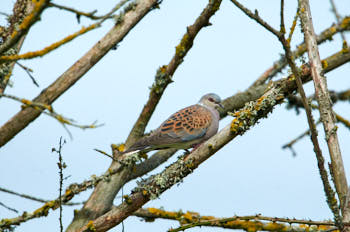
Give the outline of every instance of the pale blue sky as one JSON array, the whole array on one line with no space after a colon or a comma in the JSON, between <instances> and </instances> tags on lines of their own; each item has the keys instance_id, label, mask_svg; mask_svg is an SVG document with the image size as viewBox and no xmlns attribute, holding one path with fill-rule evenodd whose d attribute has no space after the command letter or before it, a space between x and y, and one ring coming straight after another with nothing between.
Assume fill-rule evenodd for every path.
<instances>
[{"instance_id":1,"label":"pale blue sky","mask_svg":"<svg viewBox=\"0 0 350 232\"><path fill-rule=\"evenodd\" d=\"M191 25L208 2L197 0L164 0L159 10L154 10L139 23L119 45L118 50L112 50L69 90L53 104L57 112L76 120L81 124L87 124L97 120L106 125L97 129L84 131L74 128L69 128L75 139L71 140L61 125L51 118L42 115L0 150L0 187L52 200L58 196L58 184L57 155L51 152L51 147L56 147L61 135L68 141L63 150L63 158L68 166L64 173L72 176L64 183L81 182L94 174L99 175L108 168L110 160L95 152L94 147L110 152L110 144L123 142L126 138L148 96L157 68L169 62L187 26ZM261 214L271 216L304 218L321 220L333 218L326 203L311 142L307 138L294 145L298 156L293 158L289 151L282 150L281 146L297 136L308 127L304 111L297 115L294 110L285 111L285 104L276 107L273 113L245 134L235 139L199 167L180 184L165 192L159 199L149 202L146 207L163 207L167 210L197 211L204 215L223 216ZM243 14L229 0L224 0L220 9L210 21L213 25L202 30L197 37L191 50L173 77L174 83L168 86L146 130L154 129L174 111L197 102L202 95L209 92L214 92L225 98L245 89L278 58L282 49L276 38ZM30 99L36 96L68 68L101 38L112 26L112 22L105 22L101 28L92 31L44 57L21 62L34 70L34 75L41 88L34 86L24 71L16 67L12 78L13 86L5 91L10 94ZM55 9L47 9L40 20L31 30L23 46L22 52L38 50L93 22L82 17L80 26L73 14ZM312 0L311 6L316 33L329 26L335 21L330 11L329 1ZM275 27L279 26L279 1L240 1L253 10L257 8L261 16ZM151 223L141 222L139 218L130 217L125 222L126 231L165 231L178 226L177 222L161 220ZM17 231L59 231L58 213L57 209L47 217L33 220L22 224ZM337 70L327 74L329 88L338 91L350 88L349 79L350 65L346 64ZM116 1L64 1L55 2L88 11L96 9L102 15L115 5ZM0 201L18 210L30 212L38 208L41 204L0 192ZM338 132L348 178L350 173L350 159L349 130L340 125ZM20 104L6 99L0 99L0 125L4 123L20 109ZM320 46L321 57L326 57L341 48L340 36L336 35L333 42L328 42ZM286 1L285 19L288 30L296 10L296 1ZM337 103L335 111L349 119L350 108L348 103ZM336 0L341 15L350 13L350 4L345 0ZM64 207L64 227L68 226L72 218L74 207ZM10 14L14 0L1 0L0 10ZM318 127L323 154L328 158L328 152L324 143L322 127ZM0 206L0 218L18 216ZM74 198L74 202L85 200L92 191L88 191ZM294 36L295 45L303 39L298 28ZM176 159L177 154L170 160L152 173L157 173ZM189 231L221 231L217 229L201 227ZM127 195L135 185L134 181L123 188ZM306 84L306 89L309 94L314 90L312 84ZM227 125L231 118L220 121L220 127ZM121 200L116 198L115 204L119 204ZM1 15L1 25L5 21Z\"/></svg>"}]
</instances>

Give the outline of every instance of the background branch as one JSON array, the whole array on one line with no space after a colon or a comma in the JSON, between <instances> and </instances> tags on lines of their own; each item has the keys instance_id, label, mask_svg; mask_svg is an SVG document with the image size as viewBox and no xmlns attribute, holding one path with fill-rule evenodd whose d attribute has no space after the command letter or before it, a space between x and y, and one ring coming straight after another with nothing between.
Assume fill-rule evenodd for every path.
<instances>
[{"instance_id":1,"label":"background branch","mask_svg":"<svg viewBox=\"0 0 350 232\"><path fill-rule=\"evenodd\" d=\"M307 46L312 75L314 83L316 96L320 112L321 120L323 124L329 152L331 157L332 171L336 189L337 191L344 219L350 219L350 214L344 215L347 210L345 210L345 201L348 191L348 187L342 158L335 125L336 120L334 116L328 91L326 79L323 75L323 70L319 54L315 35L311 15L310 8L308 0L299 0L301 20L305 41Z\"/></svg>"}]
</instances>

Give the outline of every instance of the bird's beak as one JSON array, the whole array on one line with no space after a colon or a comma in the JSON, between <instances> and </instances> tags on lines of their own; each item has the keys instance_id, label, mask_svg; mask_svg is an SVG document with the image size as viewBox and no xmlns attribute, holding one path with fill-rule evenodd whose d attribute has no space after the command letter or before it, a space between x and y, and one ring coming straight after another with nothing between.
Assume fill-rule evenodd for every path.
<instances>
[{"instance_id":1,"label":"bird's beak","mask_svg":"<svg viewBox=\"0 0 350 232\"><path fill-rule=\"evenodd\" d=\"M220 108L224 109L224 106L220 103L217 104L221 107Z\"/></svg>"}]
</instances>

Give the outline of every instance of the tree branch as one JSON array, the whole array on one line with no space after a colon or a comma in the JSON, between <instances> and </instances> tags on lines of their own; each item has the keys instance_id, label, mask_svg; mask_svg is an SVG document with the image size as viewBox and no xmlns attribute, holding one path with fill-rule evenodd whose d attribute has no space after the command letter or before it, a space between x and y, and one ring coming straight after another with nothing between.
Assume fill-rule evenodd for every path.
<instances>
[{"instance_id":1,"label":"tree branch","mask_svg":"<svg viewBox=\"0 0 350 232\"><path fill-rule=\"evenodd\" d=\"M34 6L32 12L24 18L22 22L19 26L18 29L14 30L9 39L6 40L0 47L0 55L1 55L17 43L22 36L26 34L32 25L39 20L40 16L43 11L48 5L50 1L51 0L38 0L40 1L35 1L33 2Z\"/></svg>"},{"instance_id":2,"label":"tree branch","mask_svg":"<svg viewBox=\"0 0 350 232\"><path fill-rule=\"evenodd\" d=\"M157 0L144 0L138 2L136 6L134 2L123 14L123 20L118 23L99 41L84 55L72 66L65 72L54 82L37 96L33 101L47 104L51 104L73 85L89 70L112 48L123 39L136 24L157 4ZM41 113L40 111L30 108L24 108L15 115L0 128L0 147L4 145L29 124L38 117Z\"/></svg>"},{"instance_id":3,"label":"tree branch","mask_svg":"<svg viewBox=\"0 0 350 232\"><path fill-rule=\"evenodd\" d=\"M198 226L205 226L234 229L239 229L247 231L249 230L260 231L282 231L289 232L296 231L294 232L325 231L332 228L335 228L333 222L325 221L318 221L294 219L287 218L269 217L263 216L259 214L250 216L237 216L225 218L217 218L213 216L203 216L196 212L188 211L185 213L181 211L166 211L162 209L154 208L141 208L134 212L132 215L143 218L148 222L152 222L156 219L166 219L178 221L182 226L176 229L170 229L171 232L179 231ZM292 226L291 224L302 224L300 225Z\"/></svg>"},{"instance_id":4,"label":"tree branch","mask_svg":"<svg viewBox=\"0 0 350 232\"><path fill-rule=\"evenodd\" d=\"M344 219L345 217L350 220L350 214L344 215L345 211L345 202L348 191L348 186L347 182L342 158L336 130L336 126L335 124L336 120L331 107L331 102L329 92L328 92L326 79L323 75L322 63L320 59L311 16L310 8L308 0L299 0L301 21L310 63L312 76L315 88L316 97L319 107L321 120L324 127L328 148L331 158L332 169L335 185L338 195Z\"/></svg>"},{"instance_id":5,"label":"tree branch","mask_svg":"<svg viewBox=\"0 0 350 232\"><path fill-rule=\"evenodd\" d=\"M228 125L218 133L184 158L183 157L168 167L161 173L150 177L138 185L132 192L127 201L112 209L108 212L95 220L91 221L78 231L89 231L87 230L105 231L117 225L139 208L150 200L155 198L168 189L180 181L189 174L203 162L238 135L242 134L252 126L260 119L266 117L276 104L280 104L286 96L292 93L297 88L295 78L291 77L277 82L260 98L253 102L247 103L245 107L234 114L235 118L230 125ZM304 65L302 79L304 82L310 80L310 69ZM329 67L334 67L334 63L330 60L329 65L325 72L330 71ZM348 58L350 59L350 54Z\"/></svg>"},{"instance_id":6,"label":"tree branch","mask_svg":"<svg viewBox=\"0 0 350 232\"><path fill-rule=\"evenodd\" d=\"M172 82L172 77L179 65L182 63L185 56L191 48L195 38L201 29L209 25L209 20L219 8L222 0L210 0L208 4L191 26L187 27L187 31L182 38L180 42L176 47L175 53L168 65L164 65L158 69L150 93L149 98L140 115L133 127L126 141L126 148L127 148L138 140L143 134L147 124L168 84ZM131 166L125 168L118 175L114 175L108 183L101 183L96 187L83 208L75 216L67 231L73 231L78 228L80 228L90 220L94 219L106 212L112 207L114 198L120 189L129 179L132 175ZM115 169L121 165L117 162L113 162L110 166L111 169ZM154 168L158 165L153 165L152 168Z\"/></svg>"},{"instance_id":7,"label":"tree branch","mask_svg":"<svg viewBox=\"0 0 350 232\"><path fill-rule=\"evenodd\" d=\"M324 43L325 41L332 40L333 35L337 33L343 33L341 32L350 30L350 17L345 17L339 24L335 25L333 25L330 27L321 32L317 37L317 43L320 44ZM273 65L269 68L254 82L252 86L257 86L261 84L266 82L269 78L270 79L278 73L282 71L282 69L286 67L288 63L285 56L284 55L277 61L275 61ZM300 43L302 44L298 45L296 50L292 52L292 55L295 59L302 56L306 51L306 44L304 43ZM296 24L296 20L298 15L297 13L296 16L293 22L293 24L291 28L291 32L293 31ZM287 40L288 41L290 42L292 34L290 32L290 35Z\"/></svg>"}]
</instances>

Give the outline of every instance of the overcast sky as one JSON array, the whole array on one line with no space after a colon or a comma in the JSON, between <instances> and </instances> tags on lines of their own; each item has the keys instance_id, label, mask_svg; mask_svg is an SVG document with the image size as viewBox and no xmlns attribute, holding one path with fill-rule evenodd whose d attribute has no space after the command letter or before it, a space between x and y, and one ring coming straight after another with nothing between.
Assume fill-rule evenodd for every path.
<instances>
[{"instance_id":1,"label":"overcast sky","mask_svg":"<svg viewBox=\"0 0 350 232\"><path fill-rule=\"evenodd\" d=\"M110 153L110 144L124 142L147 99L157 68L168 63L188 25L192 24L208 2L198 0L163 0L159 10L154 10L143 19L118 46L117 50L112 50L69 90L52 105L56 111L85 125L97 120L105 125L100 128L84 131L74 128L69 128L73 135L72 141L62 126L53 119L43 114L0 150L0 187L47 199L55 199L58 195L59 180L56 154L51 152L52 147L57 147L61 135L68 141L63 149L63 158L68 167L64 171L65 176L70 176L65 182L65 187L74 182L81 182L94 174L100 176L108 167L111 161L93 150L95 147ZM184 179L183 183L168 190L157 199L149 202L145 207L163 207L167 210L197 211L203 215L211 215L219 217L229 217L235 215L250 215L260 213L267 216L292 217L320 220L331 219L332 215L326 203L313 148L309 139L305 138L295 145L297 156L293 157L290 151L282 150L281 146L305 131L308 126L303 109L298 116L294 110L286 110L284 104L276 107L272 114L243 135L236 138ZM197 102L202 95L213 91L224 98L244 90L281 56L282 48L276 38L263 28L244 15L229 0L224 0L219 11L210 20L213 26L202 29L195 40L194 45L173 77L174 82L168 86L146 130L153 130L172 113L179 109ZM20 62L34 70L33 74L40 86L35 87L24 71L16 67L11 78L13 87L6 89L6 93L29 99L34 98L94 45L114 24L109 20L100 28L87 33L44 57ZM51 8L44 11L41 21L33 25L20 53L40 49L94 22L82 17L79 25L74 14ZM251 9L258 9L260 16L277 28L279 27L280 4L278 0L262 1L261 0L240 1ZM311 4L314 26L317 34L335 21L328 1L312 0ZM165 231L178 226L177 222L161 220L151 223L142 222L139 218L129 217L124 223L126 231ZM49 217L32 220L21 225L17 231L59 231L58 210L49 213ZM70 1L53 1L88 12L97 9L100 15L109 11L117 2L109 0L93 1L80 0ZM349 89L350 64L346 64L327 75L329 89L339 91ZM30 212L38 208L41 204L0 192L0 202L18 210ZM350 155L349 130L339 124L339 138L347 175L349 180ZM21 108L19 103L2 98L0 102L0 122L1 126ZM335 35L333 41L320 45L320 56L324 58L341 49L340 35ZM285 18L288 31L295 13L297 1L286 1ZM337 103L334 109L344 117L350 119L350 108L348 103ZM336 0L340 15L349 15L350 5L347 0ZM15 0L0 0L0 10L10 14ZM73 207L64 207L64 227L68 226L73 216ZM319 126L319 138L323 151L328 161L328 152L324 140L323 128ZM17 214L0 207L0 218L17 216ZM85 201L90 194L91 190L74 197L73 202ZM166 166L175 161L180 152L152 173L158 173ZM303 40L298 27L295 33L293 47ZM131 182L124 187L124 194L129 194L136 182ZM221 231L216 228L195 228L190 231ZM220 129L228 124L232 118L228 117L220 122ZM313 93L313 85L309 83L305 87L309 95ZM0 24L5 25L5 18L0 16ZM122 201L118 197L114 204L118 204ZM278 78L285 76L289 71L285 71ZM115 228L111 231L121 231Z\"/></svg>"}]
</instances>

